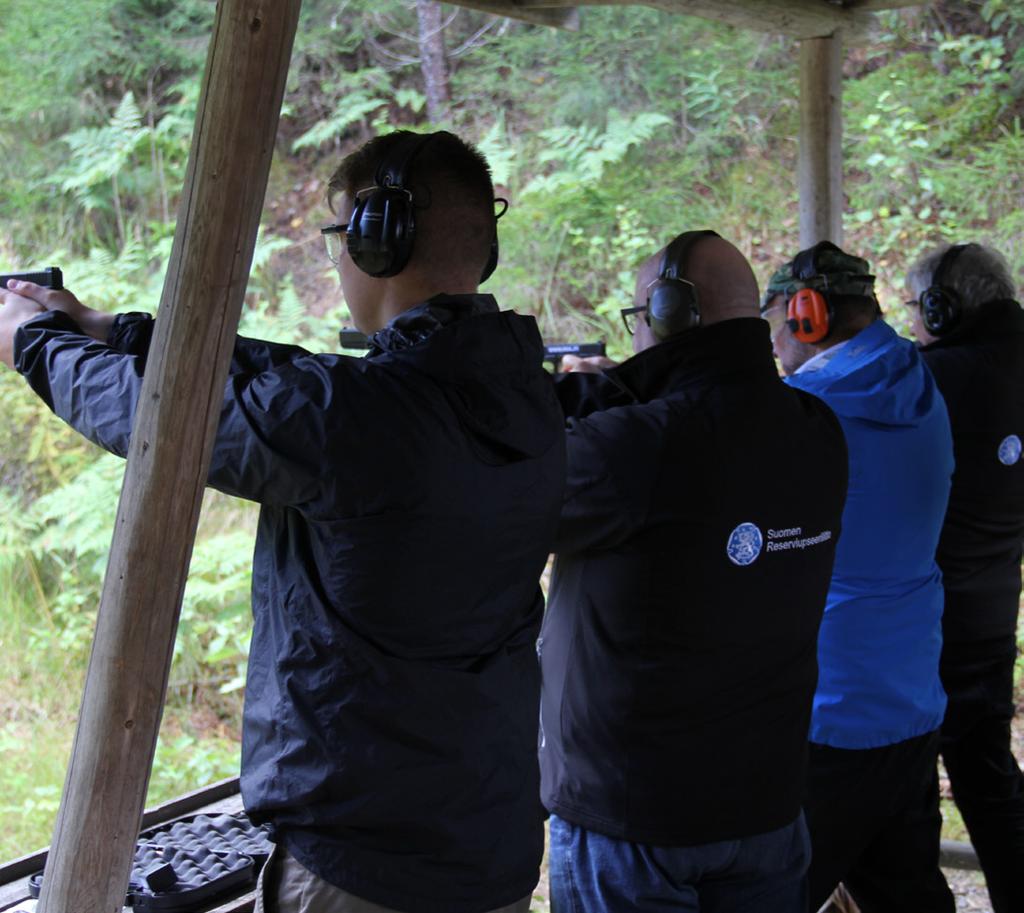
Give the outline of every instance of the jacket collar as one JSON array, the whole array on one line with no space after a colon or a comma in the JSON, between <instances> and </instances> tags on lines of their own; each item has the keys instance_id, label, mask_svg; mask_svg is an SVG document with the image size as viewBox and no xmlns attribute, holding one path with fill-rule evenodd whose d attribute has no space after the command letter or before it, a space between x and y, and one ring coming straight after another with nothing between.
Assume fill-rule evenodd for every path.
<instances>
[{"instance_id":1,"label":"jacket collar","mask_svg":"<svg viewBox=\"0 0 1024 913\"><path fill-rule=\"evenodd\" d=\"M1024 334L1024 310L1018 302L1012 299L1000 299L983 304L965 318L963 323L949 334L921 348L922 352L927 352L958 345L996 340L1006 336Z\"/></svg>"},{"instance_id":2,"label":"jacket collar","mask_svg":"<svg viewBox=\"0 0 1024 913\"><path fill-rule=\"evenodd\" d=\"M709 385L728 375L750 373L779 377L772 355L769 325L758 317L732 319L688 331L637 354L619 366L604 373L635 401L644 402L686 387Z\"/></svg>"},{"instance_id":3,"label":"jacket collar","mask_svg":"<svg viewBox=\"0 0 1024 913\"><path fill-rule=\"evenodd\" d=\"M440 294L399 314L384 327L370 337L371 356L387 351L392 352L409 348L423 341L441 328L469 317L500 312L494 296L487 294L459 295Z\"/></svg>"}]
</instances>

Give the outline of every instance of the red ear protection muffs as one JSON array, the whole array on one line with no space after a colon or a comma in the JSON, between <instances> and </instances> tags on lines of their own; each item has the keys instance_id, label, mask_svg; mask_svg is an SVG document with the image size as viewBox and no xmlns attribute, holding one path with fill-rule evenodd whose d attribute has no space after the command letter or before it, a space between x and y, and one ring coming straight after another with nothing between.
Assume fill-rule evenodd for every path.
<instances>
[{"instance_id":1,"label":"red ear protection muffs","mask_svg":"<svg viewBox=\"0 0 1024 913\"><path fill-rule=\"evenodd\" d=\"M797 291L789 300L787 307L787 326L798 341L805 343L817 343L825 339L831 330L832 316L832 309L823 293L815 289L804 288Z\"/></svg>"},{"instance_id":2,"label":"red ear protection muffs","mask_svg":"<svg viewBox=\"0 0 1024 913\"><path fill-rule=\"evenodd\" d=\"M787 326L798 341L805 343L817 343L823 341L830 334L834 318L834 311L825 289L828 280L818 279L818 253L823 250L838 251L838 247L827 241L821 241L813 247L799 253L793 262L793 274L795 279L810 282L817 287L800 288L789 300L787 306Z\"/></svg>"}]
</instances>

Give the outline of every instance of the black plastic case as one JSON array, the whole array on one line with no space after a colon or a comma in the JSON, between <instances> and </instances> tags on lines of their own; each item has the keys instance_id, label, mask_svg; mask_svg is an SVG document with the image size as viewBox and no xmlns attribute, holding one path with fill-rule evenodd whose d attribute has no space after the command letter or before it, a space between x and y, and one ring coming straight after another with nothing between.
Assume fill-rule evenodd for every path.
<instances>
[{"instance_id":1,"label":"black plastic case","mask_svg":"<svg viewBox=\"0 0 1024 913\"><path fill-rule=\"evenodd\" d=\"M136 845L126 902L136 910L157 913L187 913L226 894L241 892L253 886L273 846L265 829L253 825L244 814L222 815L202 815L186 818L142 832ZM29 890L33 897L39 897L43 872L30 877Z\"/></svg>"}]
</instances>

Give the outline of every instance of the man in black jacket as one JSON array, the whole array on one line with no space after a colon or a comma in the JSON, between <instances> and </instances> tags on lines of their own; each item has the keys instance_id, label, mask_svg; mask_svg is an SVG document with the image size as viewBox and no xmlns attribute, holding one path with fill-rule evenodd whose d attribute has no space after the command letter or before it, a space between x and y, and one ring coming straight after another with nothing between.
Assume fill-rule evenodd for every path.
<instances>
[{"instance_id":1,"label":"man in black jacket","mask_svg":"<svg viewBox=\"0 0 1024 913\"><path fill-rule=\"evenodd\" d=\"M482 157L451 134L396 134L375 139L341 163L330 185L339 223L324 230L355 323L373 338L368 358L310 354L296 347L240 338L236 341L210 471L211 486L262 503L253 572L253 627L243 734L242 793L251 817L274 825L277 845L259 907L291 913L400 910L421 913L479 913L497 908L526 912L542 856L543 826L536 753L539 671L534 650L544 603L537 583L552 544L564 481L564 422L542 362L543 348L534 320L499 310L493 298L476 291L496 257L494 202L489 170ZM125 454L153 326L144 315L111 317L86 308L70 295L23 284L0 298L0 353L69 424L112 452Z\"/></svg>"},{"instance_id":2,"label":"man in black jacket","mask_svg":"<svg viewBox=\"0 0 1024 913\"><path fill-rule=\"evenodd\" d=\"M684 234L640 267L632 319L636 357L595 377L583 396L577 382L565 387L569 471L549 604L540 644L543 677L540 752L543 802L552 814L549 859L554 908L579 911L756 910L760 913L805 913L808 842L800 810L811 703L816 681L816 639L829 583L847 479L847 449L837 420L821 400L782 384L773 361L768 325L758 318L757 282L741 253L710 231ZM607 408L592 410L601 396Z\"/></svg>"},{"instance_id":3,"label":"man in black jacket","mask_svg":"<svg viewBox=\"0 0 1024 913\"><path fill-rule=\"evenodd\" d=\"M949 702L941 733L940 748L955 798L981 862L995 913L1024 911L1024 777L1010 747L1010 725L1014 714L1013 681L1024 531L1024 461L1020 460L1024 430L1024 312L1015 300L1014 287L1006 262L996 251L978 244L942 245L921 258L908 272L915 336L947 404L953 436L956 465L949 504L937 553L944 580L943 648L940 671Z\"/></svg>"}]
</instances>

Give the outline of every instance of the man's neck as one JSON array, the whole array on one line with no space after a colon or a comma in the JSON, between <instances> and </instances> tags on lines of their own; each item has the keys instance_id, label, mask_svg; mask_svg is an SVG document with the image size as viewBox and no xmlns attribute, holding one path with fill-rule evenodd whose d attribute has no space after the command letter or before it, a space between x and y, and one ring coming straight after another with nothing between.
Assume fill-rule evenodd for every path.
<instances>
[{"instance_id":1,"label":"man's neck","mask_svg":"<svg viewBox=\"0 0 1024 913\"><path fill-rule=\"evenodd\" d=\"M477 283L457 282L445 283L443 288L440 283L428 283L418 282L399 285L390 290L382 297L376 313L375 328L371 333L384 327L401 314L439 295L470 295L479 293Z\"/></svg>"}]
</instances>

